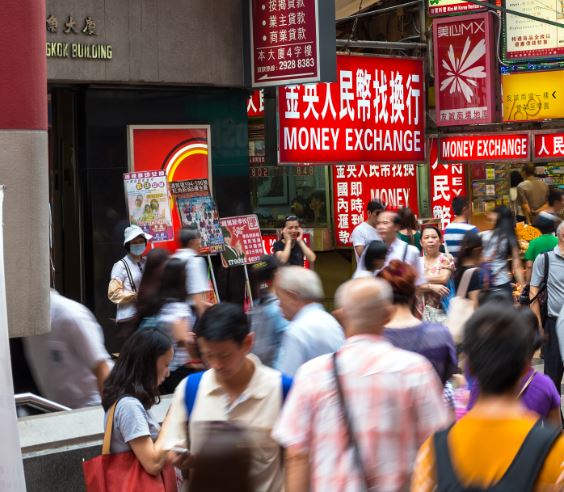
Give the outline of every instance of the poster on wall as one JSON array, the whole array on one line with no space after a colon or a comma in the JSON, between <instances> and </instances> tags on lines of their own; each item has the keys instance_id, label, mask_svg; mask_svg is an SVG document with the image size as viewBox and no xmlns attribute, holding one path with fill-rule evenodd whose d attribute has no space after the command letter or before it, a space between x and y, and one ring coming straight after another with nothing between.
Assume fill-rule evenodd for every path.
<instances>
[{"instance_id":1,"label":"poster on wall","mask_svg":"<svg viewBox=\"0 0 564 492\"><path fill-rule=\"evenodd\" d=\"M497 117L495 102L495 82L497 75L492 15L485 13L436 19L433 20L433 41L434 49L436 121L437 126L455 126L495 122Z\"/></svg>"},{"instance_id":2,"label":"poster on wall","mask_svg":"<svg viewBox=\"0 0 564 492\"><path fill-rule=\"evenodd\" d=\"M173 240L174 236L167 179L164 171L146 171L148 172L128 173L123 174L126 201L130 224L137 225L147 233L153 236L153 242L160 242Z\"/></svg>"},{"instance_id":3,"label":"poster on wall","mask_svg":"<svg viewBox=\"0 0 564 492\"><path fill-rule=\"evenodd\" d=\"M542 22L506 13L504 17L504 38L505 42L504 59L508 62L519 62L531 60L554 59L564 55L564 27L559 27ZM505 8L564 25L564 2L560 0L553 0L549 2L530 0L505 0Z\"/></svg>"},{"instance_id":4,"label":"poster on wall","mask_svg":"<svg viewBox=\"0 0 564 492\"><path fill-rule=\"evenodd\" d=\"M200 179L208 180L211 186L212 177L211 172L211 152L210 125L129 125L128 130L128 148L129 172L165 171L167 182ZM174 234L181 227L179 215L175 209L176 205L173 202L171 212ZM167 241L158 245L174 251L177 246L176 241Z\"/></svg>"},{"instance_id":5,"label":"poster on wall","mask_svg":"<svg viewBox=\"0 0 564 492\"><path fill-rule=\"evenodd\" d=\"M486 7L462 0L428 0L428 11L430 16L450 15L451 14L472 12L486 9Z\"/></svg>"},{"instance_id":6,"label":"poster on wall","mask_svg":"<svg viewBox=\"0 0 564 492\"><path fill-rule=\"evenodd\" d=\"M335 219L335 240L338 247L351 247L350 236L354 228L366 219L366 208L369 201L375 199L383 203L390 210L397 210L404 207L410 207L417 216L418 212L418 203L416 165L412 164L349 164L333 166L333 211Z\"/></svg>"},{"instance_id":7,"label":"poster on wall","mask_svg":"<svg viewBox=\"0 0 564 492\"><path fill-rule=\"evenodd\" d=\"M337 59L337 81L333 83L286 86L278 89L278 109L279 127L278 142L280 163L314 163L318 164L363 162L382 163L404 162L412 163L425 162L425 102L423 59L370 56L339 55Z\"/></svg>"},{"instance_id":8,"label":"poster on wall","mask_svg":"<svg viewBox=\"0 0 564 492\"><path fill-rule=\"evenodd\" d=\"M174 197L180 218L181 225L184 227L196 227L199 231L201 235L201 243L200 254L213 254L222 252L224 248L224 244L223 237L219 221L219 215L214 201L210 194L208 180L202 179L200 180L193 180L175 181L171 183L171 192Z\"/></svg>"},{"instance_id":9,"label":"poster on wall","mask_svg":"<svg viewBox=\"0 0 564 492\"><path fill-rule=\"evenodd\" d=\"M244 216L238 216L221 218L220 223L225 244L225 248L221 255L222 263L225 268L252 264L258 262L264 254L264 248L258 218L256 215L246 215Z\"/></svg>"}]
</instances>

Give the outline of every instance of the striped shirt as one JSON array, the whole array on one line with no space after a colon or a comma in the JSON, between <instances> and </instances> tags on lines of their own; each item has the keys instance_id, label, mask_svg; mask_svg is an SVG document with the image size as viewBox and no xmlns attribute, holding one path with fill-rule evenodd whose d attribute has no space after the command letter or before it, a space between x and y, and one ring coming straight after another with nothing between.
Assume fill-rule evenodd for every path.
<instances>
[{"instance_id":1,"label":"striped shirt","mask_svg":"<svg viewBox=\"0 0 564 492\"><path fill-rule=\"evenodd\" d=\"M442 387L430 363L423 356L395 348L381 336L359 335L350 338L339 352L339 371L349 413L372 489L381 492L407 491L418 448L431 433L446 426L448 421L447 412L442 399ZM311 492L360 492L365 488L349 446L333 376L331 354L326 354L308 362L299 369L291 391L272 435L284 447L294 447L297 451L309 454Z\"/></svg>"},{"instance_id":2,"label":"striped shirt","mask_svg":"<svg viewBox=\"0 0 564 492\"><path fill-rule=\"evenodd\" d=\"M458 255L460 249L460 245L464 236L466 232L470 231L478 233L478 229L473 225L467 223L457 222L452 222L447 225L444 231L444 237L448 250L448 252L456 258Z\"/></svg>"}]
</instances>

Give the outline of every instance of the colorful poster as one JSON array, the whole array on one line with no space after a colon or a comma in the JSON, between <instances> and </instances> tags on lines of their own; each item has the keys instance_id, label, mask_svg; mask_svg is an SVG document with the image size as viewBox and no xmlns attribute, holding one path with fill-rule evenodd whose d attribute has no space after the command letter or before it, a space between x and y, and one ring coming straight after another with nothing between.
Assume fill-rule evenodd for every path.
<instances>
[{"instance_id":1,"label":"colorful poster","mask_svg":"<svg viewBox=\"0 0 564 492\"><path fill-rule=\"evenodd\" d=\"M334 164L363 162L380 163L405 162L410 163L425 162L425 100L423 59L397 57L338 55L337 60L337 82L281 87L278 92L279 139L279 163L301 163Z\"/></svg>"},{"instance_id":2,"label":"colorful poster","mask_svg":"<svg viewBox=\"0 0 564 492\"><path fill-rule=\"evenodd\" d=\"M495 48L493 37L493 23L491 14L486 13L437 19L433 19L433 34L435 73L435 98L437 126L465 125L495 122L497 118L495 102L495 82L497 75Z\"/></svg>"},{"instance_id":3,"label":"colorful poster","mask_svg":"<svg viewBox=\"0 0 564 492\"><path fill-rule=\"evenodd\" d=\"M335 239L337 247L351 247L350 236L354 228L366 219L366 208L369 201L375 199L383 203L390 210L397 210L404 207L409 207L418 215L418 203L416 165L412 164L391 164L373 165L363 164L357 165L350 164L333 166L333 202L335 222Z\"/></svg>"},{"instance_id":4,"label":"colorful poster","mask_svg":"<svg viewBox=\"0 0 564 492\"><path fill-rule=\"evenodd\" d=\"M174 235L170 204L170 200L165 171L152 171L150 172L126 173L123 176L129 220L132 225L138 225L147 233L153 235L153 242L160 242L174 240Z\"/></svg>"},{"instance_id":5,"label":"colorful poster","mask_svg":"<svg viewBox=\"0 0 564 492\"><path fill-rule=\"evenodd\" d=\"M245 216L240 216L221 218L220 223L223 235L225 245L225 249L222 253L222 263L224 267L231 267L252 264L258 262L264 254L264 250L258 218L256 215L247 215Z\"/></svg>"},{"instance_id":6,"label":"colorful poster","mask_svg":"<svg viewBox=\"0 0 564 492\"><path fill-rule=\"evenodd\" d=\"M171 182L171 191L175 199L179 214L182 226L193 226L197 227L201 235L201 243L200 254L213 254L222 252L224 248L224 243L219 220L219 215L214 201L210 194L208 180L202 179L200 180L191 180Z\"/></svg>"}]
</instances>

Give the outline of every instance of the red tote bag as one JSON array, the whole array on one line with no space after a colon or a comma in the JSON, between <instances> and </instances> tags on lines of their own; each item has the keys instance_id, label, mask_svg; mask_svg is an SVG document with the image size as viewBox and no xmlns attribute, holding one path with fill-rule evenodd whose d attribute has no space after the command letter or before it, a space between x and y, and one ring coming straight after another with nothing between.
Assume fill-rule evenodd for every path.
<instances>
[{"instance_id":1,"label":"red tote bag","mask_svg":"<svg viewBox=\"0 0 564 492\"><path fill-rule=\"evenodd\" d=\"M177 492L176 474L172 465L166 464L160 475L156 476L151 475L145 471L133 452L127 452L115 454L110 454L110 447L116 403L109 410L103 442L102 454L90 460L83 462L83 470L87 492Z\"/></svg>"}]
</instances>

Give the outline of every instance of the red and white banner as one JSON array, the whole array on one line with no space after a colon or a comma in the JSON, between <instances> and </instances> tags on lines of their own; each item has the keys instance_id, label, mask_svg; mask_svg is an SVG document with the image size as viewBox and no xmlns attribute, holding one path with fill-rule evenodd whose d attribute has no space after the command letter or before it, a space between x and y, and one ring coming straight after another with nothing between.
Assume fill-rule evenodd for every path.
<instances>
[{"instance_id":1,"label":"red and white banner","mask_svg":"<svg viewBox=\"0 0 564 492\"><path fill-rule=\"evenodd\" d=\"M541 133L535 133L534 136L533 160L537 162L543 162L557 160L563 161L564 157L564 132Z\"/></svg>"},{"instance_id":2,"label":"red and white banner","mask_svg":"<svg viewBox=\"0 0 564 492\"><path fill-rule=\"evenodd\" d=\"M440 219L442 230L451 222L454 217L452 210L452 200L458 196L464 196L466 191L466 176L464 164L447 164L439 163L438 154L438 146L436 138L430 139L430 169L431 207L433 218Z\"/></svg>"},{"instance_id":3,"label":"red and white banner","mask_svg":"<svg viewBox=\"0 0 564 492\"><path fill-rule=\"evenodd\" d=\"M439 137L439 159L441 163L480 162L512 161L519 162L525 162L529 160L530 154L530 141L528 132L522 132L520 133L505 133L474 135L451 135Z\"/></svg>"},{"instance_id":4,"label":"red and white banner","mask_svg":"<svg viewBox=\"0 0 564 492\"><path fill-rule=\"evenodd\" d=\"M335 240L338 247L351 246L350 236L354 228L366 219L366 208L369 201L375 199L386 205L387 209L394 210L405 207L409 207L418 215L418 203L416 166L412 164L403 164L359 165L350 164L333 166L333 209L335 221Z\"/></svg>"},{"instance_id":5,"label":"red and white banner","mask_svg":"<svg viewBox=\"0 0 564 492\"><path fill-rule=\"evenodd\" d=\"M247 116L250 118L264 117L264 89L252 91L247 101Z\"/></svg>"},{"instance_id":6,"label":"red and white banner","mask_svg":"<svg viewBox=\"0 0 564 492\"><path fill-rule=\"evenodd\" d=\"M247 215L245 216L239 216L220 218L220 223L225 244L225 248L221 254L223 267L228 267L239 266L257 263L264 254L264 250L258 218L256 215Z\"/></svg>"},{"instance_id":7,"label":"red and white banner","mask_svg":"<svg viewBox=\"0 0 564 492\"><path fill-rule=\"evenodd\" d=\"M495 83L497 73L492 16L486 11L485 13L436 19L433 20L434 61L435 65L435 88L436 122L437 126L449 126L496 122Z\"/></svg>"},{"instance_id":8,"label":"red and white banner","mask_svg":"<svg viewBox=\"0 0 564 492\"><path fill-rule=\"evenodd\" d=\"M423 63L422 59L338 55L337 60L337 82L331 83L289 86L278 88L279 141L279 163L357 163L361 162L384 163L403 162L416 163L425 161L425 135L424 78Z\"/></svg>"}]
</instances>

